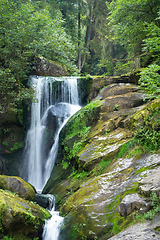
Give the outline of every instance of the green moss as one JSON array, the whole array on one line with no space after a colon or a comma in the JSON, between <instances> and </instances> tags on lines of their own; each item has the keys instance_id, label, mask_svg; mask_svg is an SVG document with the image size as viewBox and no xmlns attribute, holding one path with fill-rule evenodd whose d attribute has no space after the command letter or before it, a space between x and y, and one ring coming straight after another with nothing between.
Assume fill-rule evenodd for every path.
<instances>
[{"instance_id":1,"label":"green moss","mask_svg":"<svg viewBox=\"0 0 160 240\"><path fill-rule=\"evenodd\" d=\"M15 237L14 239L19 239L16 237L20 236L23 231L23 235L21 239L27 239L27 236L31 234L36 233L40 226L41 227L44 223L45 219L50 218L50 213L46 210L44 209L32 202L27 201L19 197L14 195L13 193L7 192L3 190L0 190L0 221L1 233L6 233L6 232L11 235L9 236Z\"/></svg>"},{"instance_id":2,"label":"green moss","mask_svg":"<svg viewBox=\"0 0 160 240\"><path fill-rule=\"evenodd\" d=\"M128 153L131 148L133 148L134 144L135 143L131 140L132 141L129 141L121 146L118 152L117 156L118 158L122 158L124 155Z\"/></svg>"},{"instance_id":3,"label":"green moss","mask_svg":"<svg viewBox=\"0 0 160 240\"><path fill-rule=\"evenodd\" d=\"M0 188L6 190L8 190L14 193L19 195L21 197L30 200L34 200L35 196L35 191L33 187L28 183L24 181L24 180L19 177L13 176L0 175Z\"/></svg>"},{"instance_id":4,"label":"green moss","mask_svg":"<svg viewBox=\"0 0 160 240\"><path fill-rule=\"evenodd\" d=\"M97 115L99 111L99 107L101 106L102 102L103 101L97 100L88 104L84 107L77 113L72 117L67 125L68 125L65 139L66 141L71 138L77 134L78 134L79 137L82 137L86 136L90 129L91 128L90 123L94 124L94 121L98 120L98 116Z\"/></svg>"}]
</instances>

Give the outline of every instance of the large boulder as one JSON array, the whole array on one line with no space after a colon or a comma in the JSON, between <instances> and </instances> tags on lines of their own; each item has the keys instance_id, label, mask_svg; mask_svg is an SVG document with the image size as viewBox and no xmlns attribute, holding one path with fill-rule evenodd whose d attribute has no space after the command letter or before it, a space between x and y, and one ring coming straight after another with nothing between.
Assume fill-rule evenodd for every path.
<instances>
[{"instance_id":1,"label":"large boulder","mask_svg":"<svg viewBox=\"0 0 160 240\"><path fill-rule=\"evenodd\" d=\"M36 62L36 66L34 67L36 67L35 74L41 76L50 76L57 77L66 76L67 74L67 72L64 66L61 65L56 62L54 62L45 58L41 56L40 56L34 61Z\"/></svg>"},{"instance_id":2,"label":"large boulder","mask_svg":"<svg viewBox=\"0 0 160 240\"><path fill-rule=\"evenodd\" d=\"M25 240L32 239L38 237L39 233L41 235L43 224L44 226L45 220L51 217L50 213L36 204L32 202L27 201L7 191L0 189L0 217L1 215L0 222L0 238L3 239L3 236L7 235L12 237L16 240L23 239L27 239Z\"/></svg>"},{"instance_id":3,"label":"large boulder","mask_svg":"<svg viewBox=\"0 0 160 240\"><path fill-rule=\"evenodd\" d=\"M14 176L10 176L0 175L0 189L6 190L10 191L27 200L34 200L35 198L35 190L30 184L26 182L22 179L19 177Z\"/></svg>"},{"instance_id":4,"label":"large boulder","mask_svg":"<svg viewBox=\"0 0 160 240\"><path fill-rule=\"evenodd\" d=\"M139 75L137 74L140 72L139 70L132 73L126 74L128 75L114 76L94 76L92 82L89 95L88 98L90 100L94 99L102 88L111 84L118 83L124 83L138 84Z\"/></svg>"}]
</instances>

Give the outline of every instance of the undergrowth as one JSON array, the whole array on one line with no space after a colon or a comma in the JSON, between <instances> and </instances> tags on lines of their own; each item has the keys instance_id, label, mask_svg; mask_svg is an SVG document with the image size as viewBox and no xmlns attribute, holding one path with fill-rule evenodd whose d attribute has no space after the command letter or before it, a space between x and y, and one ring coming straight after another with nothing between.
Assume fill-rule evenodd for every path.
<instances>
[{"instance_id":1,"label":"undergrowth","mask_svg":"<svg viewBox=\"0 0 160 240\"><path fill-rule=\"evenodd\" d=\"M145 119L144 119L143 123L135 132L133 140L134 141L136 145L140 145L141 146L147 151L154 151L159 149L160 147L160 109L159 107L155 109L152 109Z\"/></svg>"},{"instance_id":2,"label":"undergrowth","mask_svg":"<svg viewBox=\"0 0 160 240\"><path fill-rule=\"evenodd\" d=\"M159 193L158 197L156 193L151 193L150 197L151 199L151 203L152 209L147 212L146 213L142 215L136 214L136 220L138 221L142 221L144 219L148 220L152 220L154 216L160 212L160 193Z\"/></svg>"}]
</instances>

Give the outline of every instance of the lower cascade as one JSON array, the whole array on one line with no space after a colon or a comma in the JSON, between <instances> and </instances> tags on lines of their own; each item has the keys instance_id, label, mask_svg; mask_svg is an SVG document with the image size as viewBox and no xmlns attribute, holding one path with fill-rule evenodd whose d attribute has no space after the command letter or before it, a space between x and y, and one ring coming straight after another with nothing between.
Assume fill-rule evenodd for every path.
<instances>
[{"instance_id":1,"label":"lower cascade","mask_svg":"<svg viewBox=\"0 0 160 240\"><path fill-rule=\"evenodd\" d=\"M50 195L51 201L51 205L48 210L50 210L52 216L50 220L47 220L45 226L44 225L44 230L42 235L42 239L45 240L57 240L59 235L61 224L62 226L63 221L63 217L59 216L59 212L57 211L55 211L55 199L53 195L51 197ZM53 201L53 205L52 203Z\"/></svg>"},{"instance_id":2,"label":"lower cascade","mask_svg":"<svg viewBox=\"0 0 160 240\"><path fill-rule=\"evenodd\" d=\"M27 134L26 143L24 153L25 158L23 178L35 187L37 191L41 192L43 188L48 180L55 163L58 151L58 147L59 135L61 130L69 118L81 108L79 104L78 92L77 85L77 77L64 77L60 78L48 77L42 77L32 76L31 79L31 83L35 91L35 99L32 104L31 109L31 125L29 130ZM44 227L43 240L57 240L62 222L63 218L59 216L59 212L55 212L55 202L53 205L54 206L49 209L52 215L51 219L47 221Z\"/></svg>"}]
</instances>

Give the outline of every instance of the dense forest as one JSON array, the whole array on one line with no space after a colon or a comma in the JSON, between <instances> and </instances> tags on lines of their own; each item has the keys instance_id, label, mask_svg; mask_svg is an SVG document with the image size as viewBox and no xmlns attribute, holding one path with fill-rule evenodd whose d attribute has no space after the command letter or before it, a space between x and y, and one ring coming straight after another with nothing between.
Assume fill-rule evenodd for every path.
<instances>
[{"instance_id":1,"label":"dense forest","mask_svg":"<svg viewBox=\"0 0 160 240\"><path fill-rule=\"evenodd\" d=\"M32 92L28 89L26 85L28 77L34 68L34 61L38 55L43 56L48 59L64 64L71 75L75 74L108 75L110 76L124 74L140 67L144 68L141 74L141 82L148 88L150 95L159 93L159 76L158 72L160 69L159 62L160 40L160 2L155 0L138 0L115 0L111 1L99 0L73 0L62 1L54 0L29 0L25 1L21 0L10 1L6 0L1 0L0 15L0 29L1 33L0 42L0 87L4 108L0 111L5 111L12 98L12 105L16 106L20 104L22 100L27 101L31 98Z\"/></svg>"}]
</instances>

